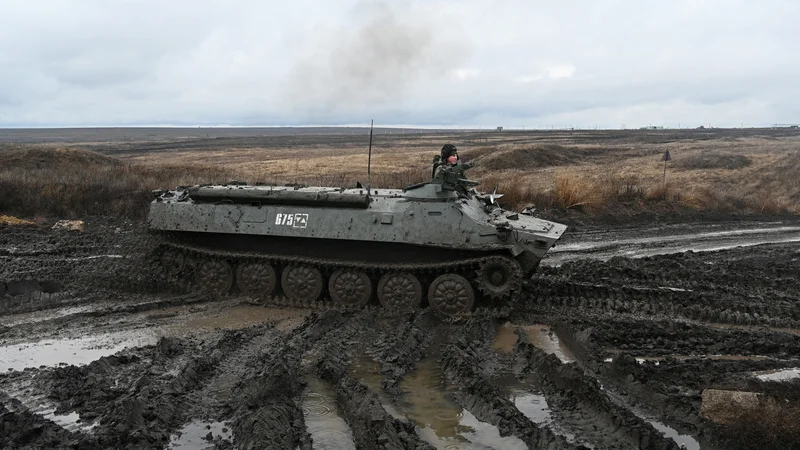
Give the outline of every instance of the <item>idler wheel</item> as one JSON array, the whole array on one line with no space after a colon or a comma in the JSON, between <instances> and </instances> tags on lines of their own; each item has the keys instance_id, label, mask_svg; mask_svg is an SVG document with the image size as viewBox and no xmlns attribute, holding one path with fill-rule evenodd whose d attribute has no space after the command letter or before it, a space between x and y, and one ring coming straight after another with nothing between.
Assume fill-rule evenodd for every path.
<instances>
[{"instance_id":1,"label":"idler wheel","mask_svg":"<svg viewBox=\"0 0 800 450\"><path fill-rule=\"evenodd\" d=\"M205 290L214 294L222 294L226 293L231 289L234 279L234 272L231 264L224 260L208 259L200 262L197 268L197 283Z\"/></svg>"},{"instance_id":2,"label":"idler wheel","mask_svg":"<svg viewBox=\"0 0 800 450\"><path fill-rule=\"evenodd\" d=\"M518 262L506 256L492 256L482 263L477 273L478 288L486 296L496 300L510 297L513 292L520 288L522 277L522 271Z\"/></svg>"},{"instance_id":3,"label":"idler wheel","mask_svg":"<svg viewBox=\"0 0 800 450\"><path fill-rule=\"evenodd\" d=\"M334 272L330 277L328 284L328 288L332 299L337 303L349 306L360 307L366 305L372 297L372 283L368 276L363 272L354 270L340 269Z\"/></svg>"},{"instance_id":4,"label":"idler wheel","mask_svg":"<svg viewBox=\"0 0 800 450\"><path fill-rule=\"evenodd\" d=\"M420 304L422 300L423 290L422 285L418 279L414 275L404 272L396 272L386 274L380 278L377 289L377 294L379 301L384 308L390 309L409 310L417 308Z\"/></svg>"},{"instance_id":5,"label":"idler wheel","mask_svg":"<svg viewBox=\"0 0 800 450\"><path fill-rule=\"evenodd\" d=\"M185 255L181 252L170 249L165 249L161 255L159 261L166 274L174 276L180 273L183 269L185 265Z\"/></svg>"},{"instance_id":6,"label":"idler wheel","mask_svg":"<svg viewBox=\"0 0 800 450\"><path fill-rule=\"evenodd\" d=\"M446 315L455 315L469 312L473 307L475 298L473 289L468 280L460 275L454 274L443 274L434 279L429 288L428 293L428 299L431 306L436 312Z\"/></svg>"},{"instance_id":7,"label":"idler wheel","mask_svg":"<svg viewBox=\"0 0 800 450\"><path fill-rule=\"evenodd\" d=\"M321 272L315 267L290 265L283 270L281 281L284 293L291 299L302 302L310 302L316 300L322 292L323 288L323 278Z\"/></svg>"},{"instance_id":8,"label":"idler wheel","mask_svg":"<svg viewBox=\"0 0 800 450\"><path fill-rule=\"evenodd\" d=\"M272 266L267 263L249 262L238 265L236 272L236 283L241 292L247 295L254 296L271 295L277 284L277 278L276 273Z\"/></svg>"}]
</instances>

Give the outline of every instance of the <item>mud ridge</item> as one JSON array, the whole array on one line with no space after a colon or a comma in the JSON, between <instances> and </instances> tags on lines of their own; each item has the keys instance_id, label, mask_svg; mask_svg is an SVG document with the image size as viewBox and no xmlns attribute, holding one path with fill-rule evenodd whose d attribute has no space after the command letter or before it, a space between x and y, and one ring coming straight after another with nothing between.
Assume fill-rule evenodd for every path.
<instances>
[{"instance_id":1,"label":"mud ridge","mask_svg":"<svg viewBox=\"0 0 800 450\"><path fill-rule=\"evenodd\" d=\"M310 448L310 437L305 428L303 413L298 402L304 386L300 372L300 363L304 353L313 347L330 331L341 326L347 320L344 316L334 311L320 315L311 315L302 326L294 331L288 341L272 354L266 353L255 363L253 372L241 380L235 388L232 397L232 425L236 447L249 449L270 448Z\"/></svg>"},{"instance_id":2,"label":"mud ridge","mask_svg":"<svg viewBox=\"0 0 800 450\"><path fill-rule=\"evenodd\" d=\"M378 343L378 351L376 357L381 366L381 372L384 376L382 387L389 395L396 398L402 395L399 384L403 376L409 371L425 356L425 352L433 338L432 330L436 328L437 322L432 311L426 310L422 312L413 313L403 320L400 324L384 337L382 342Z\"/></svg>"},{"instance_id":3,"label":"mud ridge","mask_svg":"<svg viewBox=\"0 0 800 450\"><path fill-rule=\"evenodd\" d=\"M579 430L579 436L586 438L591 437L591 442L602 443L604 448L631 448L667 450L680 450L678 445L628 409L618 405L607 396L596 379L584 374L583 369L576 363L563 364L554 354L548 354L532 345L523 331L517 329L518 341L514 349L517 359L516 370L518 375L531 374L535 376L545 394L549 405L554 407L553 413L560 418L563 424Z\"/></svg>"},{"instance_id":4,"label":"mud ridge","mask_svg":"<svg viewBox=\"0 0 800 450\"><path fill-rule=\"evenodd\" d=\"M30 450L47 448L52 449L89 450L105 448L96 442L94 438L83 434L69 431L51 421L29 411L24 408L19 401L5 396L0 396L0 448Z\"/></svg>"},{"instance_id":5,"label":"mud ridge","mask_svg":"<svg viewBox=\"0 0 800 450\"><path fill-rule=\"evenodd\" d=\"M383 407L376 393L366 386L349 376L347 372L349 364L346 350L340 342L335 341L326 345L323 358L318 362L317 371L320 378L332 384L337 395L337 400L344 411L348 423L353 433L357 448L379 448L417 450L433 450L433 447L421 440L417 435L413 423L393 418Z\"/></svg>"},{"instance_id":6,"label":"mud ridge","mask_svg":"<svg viewBox=\"0 0 800 450\"><path fill-rule=\"evenodd\" d=\"M586 447L569 443L565 437L557 435L549 428L539 426L527 417L482 374L478 368L482 367L481 353L486 353L483 344L494 331L491 322L486 319L471 320L442 351L441 365L445 377L459 389L452 395L457 404L468 410L480 420L497 426L502 437L512 435L518 437L531 449L586 449Z\"/></svg>"},{"instance_id":7,"label":"mud ridge","mask_svg":"<svg viewBox=\"0 0 800 450\"><path fill-rule=\"evenodd\" d=\"M605 349L616 349L629 352L635 356L702 355L737 355L764 356L781 359L800 359L800 336L792 334L768 330L718 329L695 324L664 320L629 320L611 319L600 321L591 321L575 319L567 322L571 328L585 337L583 343L589 350L600 358L611 356Z\"/></svg>"},{"instance_id":8,"label":"mud ridge","mask_svg":"<svg viewBox=\"0 0 800 450\"><path fill-rule=\"evenodd\" d=\"M97 424L94 433L100 444L107 448L130 446L142 448L162 447L168 443L171 435L192 417L186 417L188 394L202 386L214 373L225 356L261 332L257 329L225 332L218 341L208 344L194 345L190 342L173 338L162 338L157 345L131 351L140 357L119 354L102 358L86 366L80 367L70 366L54 369L51 373L50 398L59 402L58 411L77 411L83 420L94 420Z\"/></svg>"}]
</instances>

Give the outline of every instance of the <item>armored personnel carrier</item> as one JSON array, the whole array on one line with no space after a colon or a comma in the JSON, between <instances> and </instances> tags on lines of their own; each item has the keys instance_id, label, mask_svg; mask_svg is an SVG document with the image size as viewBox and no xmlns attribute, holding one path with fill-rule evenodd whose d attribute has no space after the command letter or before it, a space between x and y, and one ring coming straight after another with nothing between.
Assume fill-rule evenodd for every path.
<instances>
[{"instance_id":1,"label":"armored personnel carrier","mask_svg":"<svg viewBox=\"0 0 800 450\"><path fill-rule=\"evenodd\" d=\"M392 189L246 185L238 183L183 188L159 193L149 207L149 228L166 236L159 258L167 275L219 295L235 290L252 297L287 298L302 307L325 301L344 307L363 306L376 298L384 307L408 309L428 304L437 312L446 315L464 314L477 305L507 300L535 270L540 260L562 235L567 226L535 218L527 211L520 213L505 211L495 203L501 195L480 193L473 188L479 183L464 179L464 166L460 164L438 171L434 180L400 189Z\"/></svg>"}]
</instances>

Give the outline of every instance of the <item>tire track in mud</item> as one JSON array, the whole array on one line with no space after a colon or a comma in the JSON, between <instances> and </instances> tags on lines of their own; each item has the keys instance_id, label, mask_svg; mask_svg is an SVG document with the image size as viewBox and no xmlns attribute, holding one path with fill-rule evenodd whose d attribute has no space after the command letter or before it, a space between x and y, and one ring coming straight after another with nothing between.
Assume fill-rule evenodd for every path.
<instances>
[{"instance_id":1,"label":"tire track in mud","mask_svg":"<svg viewBox=\"0 0 800 450\"><path fill-rule=\"evenodd\" d=\"M479 419L497 426L502 436L511 435L518 437L531 449L546 449L550 450L567 449L585 449L589 447L571 443L563 436L559 436L549 428L539 426L521 412L509 398L505 395L481 373L479 368L483 366L483 359L480 355L486 351L485 344L493 338L494 330L489 321L478 319L465 324L457 333L455 338L446 344L442 352L441 364L444 375L457 387L457 392L453 394L455 401L473 414Z\"/></svg>"},{"instance_id":2,"label":"tire track in mud","mask_svg":"<svg viewBox=\"0 0 800 450\"><path fill-rule=\"evenodd\" d=\"M585 374L580 364L572 363L564 364L555 354L548 354L531 344L526 333L517 329L518 341L514 350L517 362L515 369L518 376L532 375L543 392L546 399L559 423L594 448L627 448L679 450L678 444L666 437L649 423L639 417L627 408L612 401L595 378Z\"/></svg>"},{"instance_id":3,"label":"tire track in mud","mask_svg":"<svg viewBox=\"0 0 800 450\"><path fill-rule=\"evenodd\" d=\"M9 449L41 449L46 448L53 449L98 450L102 448L93 437L86 436L81 433L69 431L42 416L29 411L17 400L8 398L0 394L0 448Z\"/></svg>"},{"instance_id":4,"label":"tire track in mud","mask_svg":"<svg viewBox=\"0 0 800 450\"><path fill-rule=\"evenodd\" d=\"M300 401L304 386L301 374L301 360L306 352L310 351L330 331L340 327L346 322L346 318L339 313L331 312L319 316L313 315L299 328L290 333L289 338L272 352L265 353L254 363L251 371L243 377L233 390L231 409L234 440L239 448L310 448L311 442L305 426Z\"/></svg>"},{"instance_id":5,"label":"tire track in mud","mask_svg":"<svg viewBox=\"0 0 800 450\"><path fill-rule=\"evenodd\" d=\"M614 313L660 315L669 319L682 318L709 322L742 325L764 325L774 327L800 327L800 304L797 300L800 287L800 251L796 245L792 247L765 246L757 249L740 249L721 252L676 254L633 260L616 257L604 262L586 260L568 263L558 268L543 267L539 274L527 286L533 309L550 314L566 314L584 311L589 314Z\"/></svg>"},{"instance_id":6,"label":"tire track in mud","mask_svg":"<svg viewBox=\"0 0 800 450\"><path fill-rule=\"evenodd\" d=\"M353 433L355 442L357 448L377 448L431 450L435 448L421 440L415 432L414 426L411 422L398 419L389 414L383 406L377 394L358 380L351 377L347 371L349 364L346 351L340 343L334 342L325 347L324 356L319 362L317 369L320 378L332 384L337 395L337 400L344 411L348 423Z\"/></svg>"},{"instance_id":7,"label":"tire track in mud","mask_svg":"<svg viewBox=\"0 0 800 450\"><path fill-rule=\"evenodd\" d=\"M418 362L424 358L426 351L437 334L430 332L439 325L434 314L430 311L414 313L394 328L388 328L388 332L381 336L376 343L370 346L369 352L375 354L375 359L380 363L381 371L384 377L381 386L388 395L396 398L403 394L398 384L403 376L415 366Z\"/></svg>"},{"instance_id":8,"label":"tire track in mud","mask_svg":"<svg viewBox=\"0 0 800 450\"><path fill-rule=\"evenodd\" d=\"M635 356L683 356L728 355L746 357L765 357L781 360L800 360L800 335L777 331L758 329L714 328L703 325L657 319L618 319L607 318L602 321L583 319L574 319L565 322L575 335L580 335L579 341L601 360L614 355L612 351L626 351Z\"/></svg>"}]
</instances>

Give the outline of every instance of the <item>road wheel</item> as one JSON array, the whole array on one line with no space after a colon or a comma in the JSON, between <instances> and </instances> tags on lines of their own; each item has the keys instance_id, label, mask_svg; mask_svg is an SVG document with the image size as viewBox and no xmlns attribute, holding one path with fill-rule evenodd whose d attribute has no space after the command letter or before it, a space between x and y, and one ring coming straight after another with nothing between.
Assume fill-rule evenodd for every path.
<instances>
[{"instance_id":1,"label":"road wheel","mask_svg":"<svg viewBox=\"0 0 800 450\"><path fill-rule=\"evenodd\" d=\"M496 300L502 299L510 297L512 293L520 288L522 277L522 271L518 262L508 257L502 256L493 256L488 258L482 263L480 268L477 273L477 281L478 289L486 296Z\"/></svg>"},{"instance_id":2,"label":"road wheel","mask_svg":"<svg viewBox=\"0 0 800 450\"><path fill-rule=\"evenodd\" d=\"M404 272L396 272L383 275L378 282L377 295L380 303L385 309L410 310L418 308L422 300L423 290L422 285L415 275Z\"/></svg>"},{"instance_id":3,"label":"road wheel","mask_svg":"<svg viewBox=\"0 0 800 450\"><path fill-rule=\"evenodd\" d=\"M475 298L473 289L468 280L460 275L454 274L443 274L434 279L429 288L428 293L428 300L432 308L438 313L451 316L469 312L473 307Z\"/></svg>"},{"instance_id":4,"label":"road wheel","mask_svg":"<svg viewBox=\"0 0 800 450\"><path fill-rule=\"evenodd\" d=\"M164 250L159 259L161 266L164 270L164 273L171 277L178 275L184 268L185 264L185 255L181 252L170 249Z\"/></svg>"},{"instance_id":5,"label":"road wheel","mask_svg":"<svg viewBox=\"0 0 800 450\"><path fill-rule=\"evenodd\" d=\"M289 265L283 271L281 281L282 289L288 298L301 302L310 302L314 301L321 295L323 288L323 276L319 270L310 266L305 266Z\"/></svg>"},{"instance_id":6,"label":"road wheel","mask_svg":"<svg viewBox=\"0 0 800 450\"><path fill-rule=\"evenodd\" d=\"M225 294L231 289L234 279L234 272L230 263L224 260L211 259L207 259L200 262L197 268L196 276L198 284L206 291L213 294Z\"/></svg>"},{"instance_id":7,"label":"road wheel","mask_svg":"<svg viewBox=\"0 0 800 450\"><path fill-rule=\"evenodd\" d=\"M330 277L328 287L331 298L337 303L348 306L360 307L366 305L372 297L372 283L368 276L363 272L354 270L340 269L334 272Z\"/></svg>"},{"instance_id":8,"label":"road wheel","mask_svg":"<svg viewBox=\"0 0 800 450\"><path fill-rule=\"evenodd\" d=\"M277 284L277 278L276 273L272 266L268 263L250 262L239 264L236 270L236 283L241 292L247 295L256 297L261 296L266 296L272 294Z\"/></svg>"}]
</instances>

